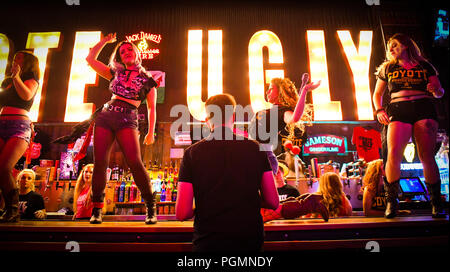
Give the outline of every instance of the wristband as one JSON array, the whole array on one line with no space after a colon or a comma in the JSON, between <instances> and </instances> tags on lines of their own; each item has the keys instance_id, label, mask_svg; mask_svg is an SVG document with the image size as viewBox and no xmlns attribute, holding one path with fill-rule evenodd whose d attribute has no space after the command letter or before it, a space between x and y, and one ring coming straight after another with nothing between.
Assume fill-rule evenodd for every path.
<instances>
[{"instance_id":1,"label":"wristband","mask_svg":"<svg viewBox=\"0 0 450 272\"><path fill-rule=\"evenodd\" d=\"M375 111L375 114L378 114L380 112L386 110L382 107L378 109Z\"/></svg>"}]
</instances>

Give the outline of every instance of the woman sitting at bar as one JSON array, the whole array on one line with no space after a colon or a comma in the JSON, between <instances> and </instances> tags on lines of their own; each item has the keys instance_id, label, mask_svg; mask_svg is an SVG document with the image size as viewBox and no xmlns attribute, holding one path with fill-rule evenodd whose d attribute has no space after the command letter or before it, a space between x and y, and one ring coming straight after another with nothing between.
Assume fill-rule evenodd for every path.
<instances>
[{"instance_id":1,"label":"woman sitting at bar","mask_svg":"<svg viewBox=\"0 0 450 272\"><path fill-rule=\"evenodd\" d=\"M383 216L386 207L385 204L386 199L384 195L383 181L384 171L384 167L383 160L379 159L368 163L367 169L365 174L363 178L363 210L365 216Z\"/></svg>"},{"instance_id":2,"label":"woman sitting at bar","mask_svg":"<svg viewBox=\"0 0 450 272\"><path fill-rule=\"evenodd\" d=\"M1 84L0 95L0 187L5 203L5 212L0 218L0 222L17 222L21 219L18 211L19 199L19 190L12 174L14 166L26 150L31 140L32 128L32 123L28 116L28 113L33 103L39 84L38 82L40 74L38 58L30 52L26 51L18 51L14 57L10 72L10 76L5 78Z\"/></svg>"},{"instance_id":3,"label":"woman sitting at bar","mask_svg":"<svg viewBox=\"0 0 450 272\"><path fill-rule=\"evenodd\" d=\"M310 194L308 193L301 195L296 188L286 184L283 174L283 170L280 163L275 179L277 189L279 196L280 205L276 210L261 208L261 214L263 218L263 222L267 222L272 220L284 218L287 219L293 219L311 213L318 213L326 221L328 221L328 210L322 203L322 196L315 194Z\"/></svg>"},{"instance_id":4,"label":"woman sitting at bar","mask_svg":"<svg viewBox=\"0 0 450 272\"><path fill-rule=\"evenodd\" d=\"M347 198L343 191L343 186L341 181L339 175L333 172L327 172L322 175L319 180L319 187L317 193L323 195L323 204L327 207L329 211L330 217L351 216L352 214L352 206L350 202ZM304 216L307 217L317 217L317 213Z\"/></svg>"},{"instance_id":5,"label":"woman sitting at bar","mask_svg":"<svg viewBox=\"0 0 450 272\"><path fill-rule=\"evenodd\" d=\"M73 210L74 214L73 219L90 218L92 213L93 206L92 197L92 176L94 165L92 164L86 164L83 168L77 180L74 192L73 203ZM106 209L106 205L101 212L105 213Z\"/></svg>"},{"instance_id":6,"label":"woman sitting at bar","mask_svg":"<svg viewBox=\"0 0 450 272\"><path fill-rule=\"evenodd\" d=\"M365 216L383 216L386 208L386 198L384 188L384 179L385 177L384 164L382 159L378 159L370 162L368 164L366 172L363 178L363 211ZM411 213L410 211L406 210L399 210L398 213L400 214L407 215Z\"/></svg>"},{"instance_id":7,"label":"woman sitting at bar","mask_svg":"<svg viewBox=\"0 0 450 272\"><path fill-rule=\"evenodd\" d=\"M18 175L16 180L18 184L19 190L19 210L21 219L46 219L46 212L43 197L39 194L35 192L35 181L36 175L34 171L30 169L23 169Z\"/></svg>"}]
</instances>

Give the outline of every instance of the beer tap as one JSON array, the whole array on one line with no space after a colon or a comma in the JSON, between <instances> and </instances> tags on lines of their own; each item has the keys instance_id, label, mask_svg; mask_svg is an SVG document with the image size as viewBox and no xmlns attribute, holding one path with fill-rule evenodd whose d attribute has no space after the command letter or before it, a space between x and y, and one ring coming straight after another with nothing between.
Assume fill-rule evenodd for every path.
<instances>
[{"instance_id":1,"label":"beer tap","mask_svg":"<svg viewBox=\"0 0 450 272\"><path fill-rule=\"evenodd\" d=\"M72 184L70 180L68 184L68 189L69 191L73 188L76 186L72 186Z\"/></svg>"},{"instance_id":2,"label":"beer tap","mask_svg":"<svg viewBox=\"0 0 450 272\"><path fill-rule=\"evenodd\" d=\"M56 184L55 189L58 190L59 188L64 189L64 181L61 186L60 184L59 186L59 181L57 181Z\"/></svg>"}]
</instances>

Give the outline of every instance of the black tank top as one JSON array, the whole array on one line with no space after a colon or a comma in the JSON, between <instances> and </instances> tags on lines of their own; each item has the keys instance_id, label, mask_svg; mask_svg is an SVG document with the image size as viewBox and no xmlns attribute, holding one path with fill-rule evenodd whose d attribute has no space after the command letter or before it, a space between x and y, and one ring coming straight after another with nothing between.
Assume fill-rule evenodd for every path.
<instances>
[{"instance_id":1,"label":"black tank top","mask_svg":"<svg viewBox=\"0 0 450 272\"><path fill-rule=\"evenodd\" d=\"M8 78L4 79L1 85L0 98L0 108L8 106L23 109L29 111L32 105L34 100L34 95L30 100L26 101L21 98L18 94L16 90L11 77L6 77ZM26 80L33 79L39 83L39 79L35 73L31 72L28 72L21 75L20 77L24 83Z\"/></svg>"}]
</instances>

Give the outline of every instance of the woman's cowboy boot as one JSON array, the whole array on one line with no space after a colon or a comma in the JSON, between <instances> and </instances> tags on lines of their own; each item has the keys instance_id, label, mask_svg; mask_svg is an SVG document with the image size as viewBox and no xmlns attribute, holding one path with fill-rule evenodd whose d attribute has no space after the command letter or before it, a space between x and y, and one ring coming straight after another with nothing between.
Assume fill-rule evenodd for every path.
<instances>
[{"instance_id":1,"label":"woman's cowboy boot","mask_svg":"<svg viewBox=\"0 0 450 272\"><path fill-rule=\"evenodd\" d=\"M441 183L440 179L437 183L433 184L426 183L426 185L428 192L430 196L430 200L432 207L432 217L435 218L442 218L446 217L446 215L444 210L443 203L441 197L440 186L441 188Z\"/></svg>"},{"instance_id":2,"label":"woman's cowboy boot","mask_svg":"<svg viewBox=\"0 0 450 272\"><path fill-rule=\"evenodd\" d=\"M98 208L94 207L92 211L92 215L90 219L90 224L101 224L102 222L103 215L102 214L102 208Z\"/></svg>"},{"instance_id":3,"label":"woman's cowboy boot","mask_svg":"<svg viewBox=\"0 0 450 272\"><path fill-rule=\"evenodd\" d=\"M282 204L281 214L283 218L290 219L297 218L297 217L311 213L319 213L326 222L328 221L329 217L329 212L326 206L321 202L323 199L322 195L312 194L304 194L295 199L296 200L287 201Z\"/></svg>"},{"instance_id":4,"label":"woman's cowboy boot","mask_svg":"<svg viewBox=\"0 0 450 272\"><path fill-rule=\"evenodd\" d=\"M397 214L398 204L399 184L399 180L393 181L395 182L389 183L385 178L384 182L384 186L386 201L385 219L386 218L394 218Z\"/></svg>"},{"instance_id":5,"label":"woman's cowboy boot","mask_svg":"<svg viewBox=\"0 0 450 272\"><path fill-rule=\"evenodd\" d=\"M0 218L0 222L5 223L11 223L18 222L20 221L19 204L19 191L18 189L14 189L9 192L5 194L4 195L5 206L5 210L3 214Z\"/></svg>"},{"instance_id":6,"label":"woman's cowboy boot","mask_svg":"<svg viewBox=\"0 0 450 272\"><path fill-rule=\"evenodd\" d=\"M156 210L155 193L153 193L150 199L150 201L145 200L146 209L146 213L145 224L156 224L157 222Z\"/></svg>"}]
</instances>

